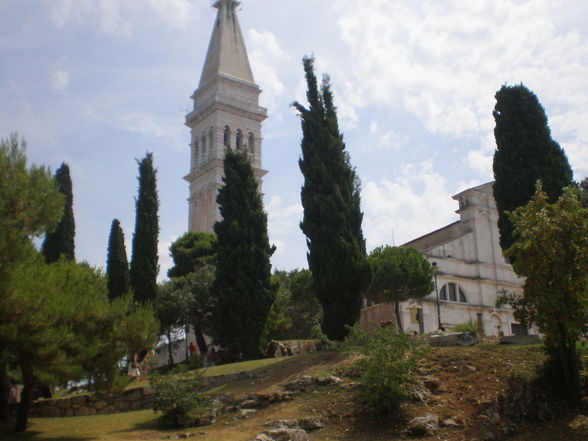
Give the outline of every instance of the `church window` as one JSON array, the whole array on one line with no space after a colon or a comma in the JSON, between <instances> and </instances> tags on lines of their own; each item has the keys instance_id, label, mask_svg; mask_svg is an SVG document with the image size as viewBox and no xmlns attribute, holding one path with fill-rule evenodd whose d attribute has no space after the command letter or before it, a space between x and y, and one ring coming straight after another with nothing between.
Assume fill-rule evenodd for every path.
<instances>
[{"instance_id":1,"label":"church window","mask_svg":"<svg viewBox=\"0 0 588 441\"><path fill-rule=\"evenodd\" d=\"M197 138L194 142L193 148L192 163L193 168L195 168L198 162L199 156L199 142Z\"/></svg>"},{"instance_id":2,"label":"church window","mask_svg":"<svg viewBox=\"0 0 588 441\"><path fill-rule=\"evenodd\" d=\"M213 149L214 143L214 132L212 126L209 130L209 151L211 154Z\"/></svg>"},{"instance_id":3,"label":"church window","mask_svg":"<svg viewBox=\"0 0 588 441\"><path fill-rule=\"evenodd\" d=\"M206 134L202 134L201 139L201 151L202 159L205 159L206 157Z\"/></svg>"},{"instance_id":4,"label":"church window","mask_svg":"<svg viewBox=\"0 0 588 441\"><path fill-rule=\"evenodd\" d=\"M230 128L227 126L224 127L223 138L223 145L226 147L230 148Z\"/></svg>"},{"instance_id":5,"label":"church window","mask_svg":"<svg viewBox=\"0 0 588 441\"><path fill-rule=\"evenodd\" d=\"M440 289L439 296L440 300L463 303L467 303L467 299L461 287L454 283L447 283Z\"/></svg>"},{"instance_id":6,"label":"church window","mask_svg":"<svg viewBox=\"0 0 588 441\"><path fill-rule=\"evenodd\" d=\"M252 158L255 156L255 138L254 134L250 132L248 138L248 146L249 152Z\"/></svg>"},{"instance_id":7,"label":"church window","mask_svg":"<svg viewBox=\"0 0 588 441\"><path fill-rule=\"evenodd\" d=\"M237 129L236 134L236 147L239 151L240 150L242 149L242 142L243 140L242 133L241 129Z\"/></svg>"}]
</instances>

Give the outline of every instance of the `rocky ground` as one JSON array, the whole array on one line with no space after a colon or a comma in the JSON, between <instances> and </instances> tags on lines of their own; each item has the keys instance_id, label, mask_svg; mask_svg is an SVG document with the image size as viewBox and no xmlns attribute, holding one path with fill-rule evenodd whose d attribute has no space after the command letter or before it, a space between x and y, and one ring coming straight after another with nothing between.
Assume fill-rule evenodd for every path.
<instances>
[{"instance_id":1,"label":"rocky ground","mask_svg":"<svg viewBox=\"0 0 588 441\"><path fill-rule=\"evenodd\" d=\"M588 418L579 411L564 414L554 421L555 414L549 406L542 405L536 396L530 396L525 388L513 389L512 378L528 378L543 358L540 348L514 348L494 346L435 348L418 368L419 383L412 389L412 400L404 404L398 414L382 420L374 420L364 413L358 393L358 378L353 375L352 358L340 353L324 353L303 359L272 377L253 384L240 384L234 393L220 395L217 401L215 422L192 435L202 440L245 441L334 441L445 440L449 441L546 440L571 441L588 439ZM533 423L523 423L523 417L538 420ZM550 430L554 437L545 439L546 430Z\"/></svg>"}]
</instances>

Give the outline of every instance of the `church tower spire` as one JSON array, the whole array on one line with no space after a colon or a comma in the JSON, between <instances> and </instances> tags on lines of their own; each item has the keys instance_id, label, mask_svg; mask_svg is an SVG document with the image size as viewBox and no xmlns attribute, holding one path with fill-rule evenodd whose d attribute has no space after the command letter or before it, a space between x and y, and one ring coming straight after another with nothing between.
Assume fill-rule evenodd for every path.
<instances>
[{"instance_id":1,"label":"church tower spire","mask_svg":"<svg viewBox=\"0 0 588 441\"><path fill-rule=\"evenodd\" d=\"M247 152L251 160L261 190L261 179L267 172L261 168L261 122L267 118L267 110L259 105L260 88L255 84L238 18L236 9L241 3L235 0L218 0L212 5L218 9L198 88L192 96L194 104L193 110L187 114L185 123L191 130L191 160L190 173L183 178L190 184L189 211L189 230L213 232L214 223L221 219L216 197L219 189L222 185L224 152L226 148L233 148Z\"/></svg>"}]
</instances>

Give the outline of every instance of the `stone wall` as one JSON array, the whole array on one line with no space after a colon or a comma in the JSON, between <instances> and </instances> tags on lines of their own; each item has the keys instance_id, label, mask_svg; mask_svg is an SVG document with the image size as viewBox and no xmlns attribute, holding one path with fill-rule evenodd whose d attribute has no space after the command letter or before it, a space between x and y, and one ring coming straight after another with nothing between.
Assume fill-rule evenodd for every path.
<instances>
[{"instance_id":1,"label":"stone wall","mask_svg":"<svg viewBox=\"0 0 588 441\"><path fill-rule=\"evenodd\" d=\"M29 413L29 417L64 417L79 416L98 415L145 409L153 407L153 401L154 389L149 386L139 388L126 391L118 395L109 394L99 395L83 395L67 398L36 401L31 407ZM16 411L16 405L13 410Z\"/></svg>"},{"instance_id":2,"label":"stone wall","mask_svg":"<svg viewBox=\"0 0 588 441\"><path fill-rule=\"evenodd\" d=\"M154 390L150 385L145 387L128 390L120 394L83 395L60 399L40 400L33 403L30 408L29 417L63 417L97 415L109 414L137 410L153 408ZM264 367L255 370L211 377L202 377L203 385L202 390L213 388L226 383L257 378L268 373ZM16 415L17 404L11 406L12 417Z\"/></svg>"}]
</instances>

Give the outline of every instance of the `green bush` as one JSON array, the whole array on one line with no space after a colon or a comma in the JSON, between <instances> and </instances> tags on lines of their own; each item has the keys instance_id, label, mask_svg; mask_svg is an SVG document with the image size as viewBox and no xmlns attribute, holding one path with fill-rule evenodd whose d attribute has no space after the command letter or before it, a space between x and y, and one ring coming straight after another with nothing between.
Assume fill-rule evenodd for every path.
<instances>
[{"instance_id":1,"label":"green bush","mask_svg":"<svg viewBox=\"0 0 588 441\"><path fill-rule=\"evenodd\" d=\"M469 320L469 321L456 325L452 330L452 331L457 332L477 332L477 325L473 320Z\"/></svg>"},{"instance_id":2,"label":"green bush","mask_svg":"<svg viewBox=\"0 0 588 441\"><path fill-rule=\"evenodd\" d=\"M417 363L425 355L427 348L421 339L413 339L410 335L398 332L391 326L382 329L378 327L364 333L357 325L351 331L348 341L355 345L364 356L356 363L359 371L362 397L367 410L375 416L384 416L398 410L401 403L409 397L408 386L415 383L414 371Z\"/></svg>"},{"instance_id":3,"label":"green bush","mask_svg":"<svg viewBox=\"0 0 588 441\"><path fill-rule=\"evenodd\" d=\"M150 380L151 384L155 390L154 399L154 411L162 414L158 421L159 425L164 428L177 428L193 426L210 407L211 403L210 397L200 392L203 382L201 373L191 373L187 375L173 374L166 375L152 374Z\"/></svg>"}]
</instances>

